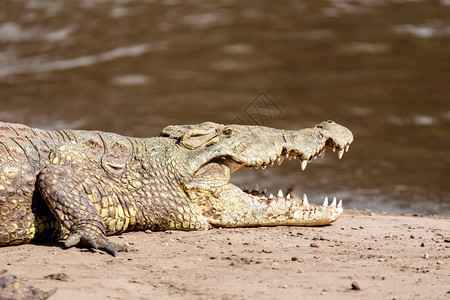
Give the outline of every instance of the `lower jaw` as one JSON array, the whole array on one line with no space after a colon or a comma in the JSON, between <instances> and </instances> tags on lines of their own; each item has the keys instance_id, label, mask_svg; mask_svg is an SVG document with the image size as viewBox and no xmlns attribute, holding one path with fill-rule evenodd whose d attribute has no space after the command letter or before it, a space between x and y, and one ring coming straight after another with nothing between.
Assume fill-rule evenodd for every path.
<instances>
[{"instance_id":1,"label":"lower jaw","mask_svg":"<svg viewBox=\"0 0 450 300\"><path fill-rule=\"evenodd\" d=\"M342 207L336 207L335 203L330 206L319 206L306 204L299 199L287 199L284 197L263 198L251 195L244 192L230 183L213 191L191 192L191 199L195 199L194 203L197 203L210 224L214 226L232 227L247 226L270 226L283 225L306 226L314 226L330 224L338 219L342 213Z\"/></svg>"}]
</instances>

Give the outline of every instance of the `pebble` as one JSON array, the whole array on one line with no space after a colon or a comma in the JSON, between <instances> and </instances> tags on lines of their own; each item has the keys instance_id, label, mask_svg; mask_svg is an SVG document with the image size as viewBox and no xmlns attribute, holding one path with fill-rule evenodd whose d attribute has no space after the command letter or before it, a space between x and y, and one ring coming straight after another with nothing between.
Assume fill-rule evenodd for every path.
<instances>
[{"instance_id":1,"label":"pebble","mask_svg":"<svg viewBox=\"0 0 450 300\"><path fill-rule=\"evenodd\" d=\"M320 245L319 245L315 243L311 243L310 246L316 248L320 248Z\"/></svg>"},{"instance_id":2,"label":"pebble","mask_svg":"<svg viewBox=\"0 0 450 300\"><path fill-rule=\"evenodd\" d=\"M57 274L52 274L44 276L45 279L50 279L60 281L69 281L70 277L67 274L63 273L55 273Z\"/></svg>"},{"instance_id":3,"label":"pebble","mask_svg":"<svg viewBox=\"0 0 450 300\"><path fill-rule=\"evenodd\" d=\"M351 284L351 289L354 290L361 290L361 289L357 283L358 282L353 281Z\"/></svg>"}]
</instances>

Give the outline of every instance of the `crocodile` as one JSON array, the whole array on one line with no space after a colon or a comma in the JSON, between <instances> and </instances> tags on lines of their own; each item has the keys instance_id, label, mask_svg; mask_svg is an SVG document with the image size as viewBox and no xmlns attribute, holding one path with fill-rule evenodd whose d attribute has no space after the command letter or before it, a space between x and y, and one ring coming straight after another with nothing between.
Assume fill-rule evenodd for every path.
<instances>
[{"instance_id":1,"label":"crocodile","mask_svg":"<svg viewBox=\"0 0 450 300\"><path fill-rule=\"evenodd\" d=\"M303 170L312 159L324 155L327 146L337 151L340 159L354 139L351 131L332 121L325 121L312 128L297 130L284 130L261 126L239 125L226 125L209 122L193 125L171 125L164 128L158 137L136 138L98 131L70 130L42 130L19 124L0 122L0 246L14 245L39 241L61 241L66 248L75 246L98 249L113 255L130 249L127 245L111 242L106 236L133 230L198 230L219 227L273 226L278 225L309 226L324 225L334 222L343 213L342 202L336 203L336 198L329 206L327 197L322 205L310 204L305 195L301 198L281 191L275 196L260 192L257 186L251 191L241 188L229 182L231 174L241 168L265 168L276 163L280 165L284 159L298 159Z\"/></svg>"}]
</instances>

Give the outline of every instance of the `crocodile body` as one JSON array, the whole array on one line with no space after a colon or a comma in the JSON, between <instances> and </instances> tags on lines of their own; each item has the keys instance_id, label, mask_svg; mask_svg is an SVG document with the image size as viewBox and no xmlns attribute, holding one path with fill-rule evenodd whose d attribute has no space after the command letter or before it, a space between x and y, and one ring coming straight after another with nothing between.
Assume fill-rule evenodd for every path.
<instances>
[{"instance_id":1,"label":"crocodile body","mask_svg":"<svg viewBox=\"0 0 450 300\"><path fill-rule=\"evenodd\" d=\"M244 226L303 225L307 226L328 224L336 220L342 213L342 205L334 203L319 206L311 205L304 199L296 199L290 195L267 196L256 189L250 192L239 188L229 182L231 173L242 167L252 168L265 167L276 162L281 163L284 158L299 158L303 169L312 158L323 154L326 146L337 149L340 156L354 139L349 129L327 120L312 128L294 131L257 126L225 125L208 122L196 125L167 126L157 138L134 138L97 131L67 130L56 131L35 129L24 125L0 122L0 246L20 244L43 239L64 239L66 247L80 245L101 249L115 255L119 251L127 251L128 247L110 242L105 236L132 230L165 230L174 229L191 230L206 229L216 226L231 227Z\"/></svg>"}]
</instances>

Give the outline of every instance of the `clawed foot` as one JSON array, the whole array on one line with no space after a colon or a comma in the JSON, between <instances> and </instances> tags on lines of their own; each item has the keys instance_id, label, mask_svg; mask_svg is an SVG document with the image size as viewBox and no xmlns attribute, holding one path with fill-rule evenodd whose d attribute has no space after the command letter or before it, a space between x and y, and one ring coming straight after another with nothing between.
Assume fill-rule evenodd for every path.
<instances>
[{"instance_id":1,"label":"clawed foot","mask_svg":"<svg viewBox=\"0 0 450 300\"><path fill-rule=\"evenodd\" d=\"M113 256L116 256L118 252L128 252L131 250L125 245L116 243L109 241L106 237L102 236L94 236L96 237L89 236L79 233L74 233L65 240L64 247L69 248L77 245L81 245L87 248L92 248L105 251Z\"/></svg>"}]
</instances>

